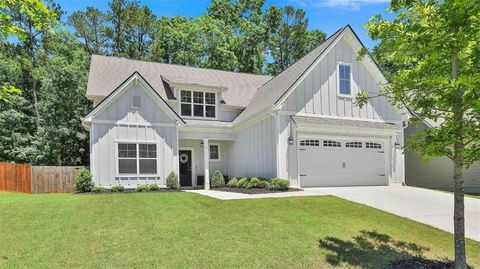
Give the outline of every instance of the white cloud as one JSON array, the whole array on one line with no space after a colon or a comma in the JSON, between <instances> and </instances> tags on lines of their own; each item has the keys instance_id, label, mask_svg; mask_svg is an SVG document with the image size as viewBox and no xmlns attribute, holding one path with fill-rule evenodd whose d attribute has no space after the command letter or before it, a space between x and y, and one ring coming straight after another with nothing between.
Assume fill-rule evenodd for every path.
<instances>
[{"instance_id":1,"label":"white cloud","mask_svg":"<svg viewBox=\"0 0 480 269\"><path fill-rule=\"evenodd\" d=\"M359 10L361 6L382 3L387 3L391 0L289 0L292 2L297 4L303 8L310 7L320 7L339 8L343 8L355 10Z\"/></svg>"}]
</instances>

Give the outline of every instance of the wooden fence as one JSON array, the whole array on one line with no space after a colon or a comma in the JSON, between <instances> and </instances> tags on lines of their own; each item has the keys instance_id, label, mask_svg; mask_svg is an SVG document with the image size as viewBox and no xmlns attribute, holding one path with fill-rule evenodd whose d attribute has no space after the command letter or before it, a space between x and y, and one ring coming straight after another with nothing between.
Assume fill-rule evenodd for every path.
<instances>
[{"instance_id":1,"label":"wooden fence","mask_svg":"<svg viewBox=\"0 0 480 269\"><path fill-rule=\"evenodd\" d=\"M25 164L4 163L0 162L0 191L8 191L28 193L53 193L74 192L74 183L76 174L81 167L77 166L33 166Z\"/></svg>"},{"instance_id":2,"label":"wooden fence","mask_svg":"<svg viewBox=\"0 0 480 269\"><path fill-rule=\"evenodd\" d=\"M20 164L6 163L0 162L0 191L11 191L16 192L31 193L31 166L27 164Z\"/></svg>"}]
</instances>

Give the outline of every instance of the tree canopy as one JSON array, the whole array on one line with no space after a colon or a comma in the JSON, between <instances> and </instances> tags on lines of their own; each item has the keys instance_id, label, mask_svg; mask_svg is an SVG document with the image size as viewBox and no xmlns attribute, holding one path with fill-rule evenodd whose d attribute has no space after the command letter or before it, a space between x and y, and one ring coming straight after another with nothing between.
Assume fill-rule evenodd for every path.
<instances>
[{"instance_id":1,"label":"tree canopy","mask_svg":"<svg viewBox=\"0 0 480 269\"><path fill-rule=\"evenodd\" d=\"M135 0L111 0L106 11L91 7L73 12L67 18L59 5L52 0L0 0L0 160L43 165L88 165L89 159L88 135L79 121L91 108L91 104L85 97L88 70L91 53L167 63L261 74L265 73L276 74L316 46L326 37L320 30L309 30L304 11L290 7L266 6L265 0L213 0L203 15L193 18L179 16L167 17L157 17L150 8Z\"/></svg>"},{"instance_id":2,"label":"tree canopy","mask_svg":"<svg viewBox=\"0 0 480 269\"><path fill-rule=\"evenodd\" d=\"M426 121L433 122L432 128L425 128L406 142L408 147L418 152L426 159L445 156L453 160L455 191L455 210L454 215L456 268L466 268L464 229L463 170L480 159L480 74L478 70L480 66L480 2L467 0L433 0L425 1L403 0L392 0L391 10L396 16L391 22L378 15L371 18L367 26L369 35L374 39L379 39L380 43L374 50L374 55L387 72L390 83L384 86L382 94L386 96L394 105L408 109L412 112L413 125ZM359 103L363 104L371 97L364 92L358 96Z\"/></svg>"}]
</instances>

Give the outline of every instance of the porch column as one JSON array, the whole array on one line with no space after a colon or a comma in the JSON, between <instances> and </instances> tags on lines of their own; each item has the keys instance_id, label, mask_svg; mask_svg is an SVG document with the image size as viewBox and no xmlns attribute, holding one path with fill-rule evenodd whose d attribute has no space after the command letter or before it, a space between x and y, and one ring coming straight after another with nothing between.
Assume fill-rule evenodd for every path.
<instances>
[{"instance_id":1,"label":"porch column","mask_svg":"<svg viewBox=\"0 0 480 269\"><path fill-rule=\"evenodd\" d=\"M209 160L210 156L209 149L209 139L207 138L203 138L204 152L204 186L205 190L208 190L210 188L209 169Z\"/></svg>"}]
</instances>

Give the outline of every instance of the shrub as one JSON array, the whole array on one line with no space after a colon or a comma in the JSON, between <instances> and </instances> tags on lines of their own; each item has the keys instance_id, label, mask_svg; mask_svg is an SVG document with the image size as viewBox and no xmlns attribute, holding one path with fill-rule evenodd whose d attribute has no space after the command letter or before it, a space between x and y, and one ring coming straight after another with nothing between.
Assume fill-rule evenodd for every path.
<instances>
[{"instance_id":1,"label":"shrub","mask_svg":"<svg viewBox=\"0 0 480 269\"><path fill-rule=\"evenodd\" d=\"M232 188L237 188L238 186L238 179L236 178L232 178L234 179L230 179L227 184L227 187Z\"/></svg>"},{"instance_id":2,"label":"shrub","mask_svg":"<svg viewBox=\"0 0 480 269\"><path fill-rule=\"evenodd\" d=\"M159 190L159 186L157 184L153 183L148 185L150 190L153 191L157 191Z\"/></svg>"},{"instance_id":3,"label":"shrub","mask_svg":"<svg viewBox=\"0 0 480 269\"><path fill-rule=\"evenodd\" d=\"M103 193L107 192L107 188L106 190L104 187L96 186L98 187L94 187L92 190L92 192L97 193Z\"/></svg>"},{"instance_id":4,"label":"shrub","mask_svg":"<svg viewBox=\"0 0 480 269\"><path fill-rule=\"evenodd\" d=\"M277 178L273 178L270 183L269 185L269 189L276 190L286 190L288 189L290 184L289 181L289 180Z\"/></svg>"},{"instance_id":5,"label":"shrub","mask_svg":"<svg viewBox=\"0 0 480 269\"><path fill-rule=\"evenodd\" d=\"M213 176L211 182L212 189L213 188L217 188L225 186L225 180L222 173L220 171L216 171Z\"/></svg>"},{"instance_id":6,"label":"shrub","mask_svg":"<svg viewBox=\"0 0 480 269\"><path fill-rule=\"evenodd\" d=\"M136 191L139 192L146 192L150 191L150 186L146 184L139 184L138 186L137 184Z\"/></svg>"},{"instance_id":7,"label":"shrub","mask_svg":"<svg viewBox=\"0 0 480 269\"><path fill-rule=\"evenodd\" d=\"M174 171L172 171L168 176L166 179L166 184L168 188L173 189L180 189L180 186L178 178Z\"/></svg>"},{"instance_id":8,"label":"shrub","mask_svg":"<svg viewBox=\"0 0 480 269\"><path fill-rule=\"evenodd\" d=\"M265 186L261 184L263 183L262 182L259 178L253 177L252 179L251 177L249 184L248 183L248 188L262 188Z\"/></svg>"},{"instance_id":9,"label":"shrub","mask_svg":"<svg viewBox=\"0 0 480 269\"><path fill-rule=\"evenodd\" d=\"M248 188L249 183L248 178L242 177L244 178L241 178L238 182L238 187L241 188Z\"/></svg>"},{"instance_id":10,"label":"shrub","mask_svg":"<svg viewBox=\"0 0 480 269\"><path fill-rule=\"evenodd\" d=\"M125 188L123 186L119 185L114 185L116 186L112 186L111 191L114 192L124 192Z\"/></svg>"},{"instance_id":11,"label":"shrub","mask_svg":"<svg viewBox=\"0 0 480 269\"><path fill-rule=\"evenodd\" d=\"M75 189L80 192L89 192L93 190L94 186L94 184L92 180L92 176L90 171L84 168L81 168L76 176L75 183Z\"/></svg>"}]
</instances>

